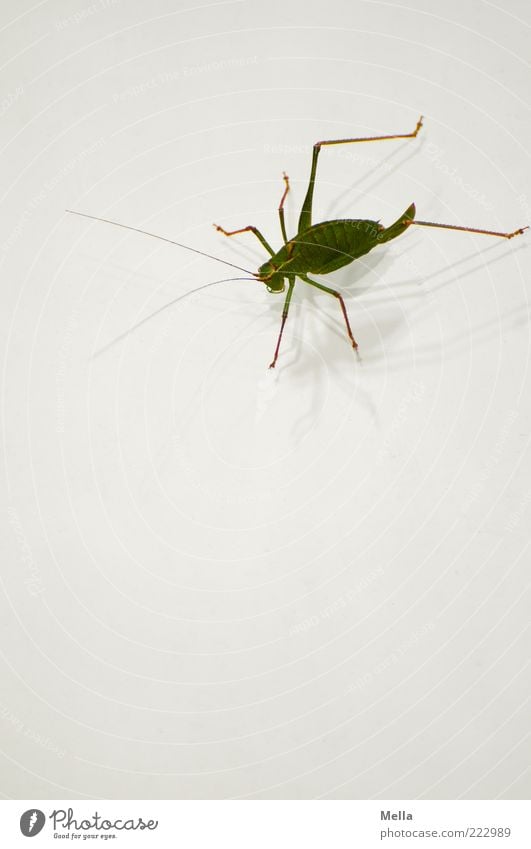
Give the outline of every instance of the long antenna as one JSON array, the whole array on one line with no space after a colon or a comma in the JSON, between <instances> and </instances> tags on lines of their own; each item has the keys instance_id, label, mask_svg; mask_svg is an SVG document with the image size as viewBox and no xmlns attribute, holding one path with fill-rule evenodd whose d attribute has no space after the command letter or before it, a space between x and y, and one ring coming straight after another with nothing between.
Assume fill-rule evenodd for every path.
<instances>
[{"instance_id":1,"label":"long antenna","mask_svg":"<svg viewBox=\"0 0 531 849\"><path fill-rule=\"evenodd\" d=\"M254 272L217 257L210 254L181 243L138 228L111 220L68 209L65 212L98 221L106 223L146 235L180 247L237 269L254 275Z\"/></svg>"},{"instance_id":2,"label":"long antenna","mask_svg":"<svg viewBox=\"0 0 531 849\"><path fill-rule=\"evenodd\" d=\"M93 355L93 359L105 353L116 344L122 341L130 334L159 314L183 299L199 291L225 282L238 281L249 281L254 282L254 278L244 278L237 277L233 278L227 278L210 282L202 285L180 295L156 310L132 326L114 339L98 350Z\"/></svg>"}]
</instances>

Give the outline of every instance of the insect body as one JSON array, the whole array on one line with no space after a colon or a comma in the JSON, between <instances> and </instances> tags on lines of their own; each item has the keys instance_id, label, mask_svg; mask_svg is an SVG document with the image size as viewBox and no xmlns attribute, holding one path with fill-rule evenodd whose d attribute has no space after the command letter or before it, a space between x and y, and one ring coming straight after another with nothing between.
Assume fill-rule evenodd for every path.
<instances>
[{"instance_id":1,"label":"insect body","mask_svg":"<svg viewBox=\"0 0 531 849\"><path fill-rule=\"evenodd\" d=\"M414 217L415 208L412 204L395 224L385 229L379 222L368 220L352 220L344 219L323 222L312 226L287 243L269 260L260 267L258 277L273 291L283 291L283 277L297 276L303 268L308 273L325 275L339 269L367 253L378 244L396 237L407 229L407 222Z\"/></svg>"},{"instance_id":2,"label":"insect body","mask_svg":"<svg viewBox=\"0 0 531 849\"><path fill-rule=\"evenodd\" d=\"M270 368L275 366L296 278L337 298L343 314L348 336L354 349L359 348L353 336L345 304L340 293L309 278L308 273L325 275L349 264L374 248L399 236L412 224L447 229L452 229L510 238L523 232L525 227L511 233L505 233L415 220L415 205L411 204L395 223L385 229L378 221L351 219L332 220L312 225L312 206L317 166L320 151L323 146L385 140L415 138L422 127L423 120L421 115L413 132L406 134L332 140L317 142L314 146L309 184L298 222L298 232L293 239L287 240L283 207L289 187L288 177L284 174L285 188L279 208L280 225L284 241L283 247L275 253L262 234L252 226L229 232L215 224L216 229L229 236L246 231L254 233L271 256L259 269L255 277L266 285L268 291L276 293L284 292L286 279L288 288L283 311L280 331L275 352Z\"/></svg>"},{"instance_id":3,"label":"insect body","mask_svg":"<svg viewBox=\"0 0 531 849\"><path fill-rule=\"evenodd\" d=\"M327 140L318 142L314 145L309 183L299 218L297 234L291 239L287 238L284 213L284 203L289 190L289 179L285 173L283 178L285 186L278 209L283 245L276 253L258 228L251 225L230 232L218 225L213 226L227 237L246 232L252 232L271 257L260 266L257 272L251 272L224 260L220 261L253 275L253 278L264 284L270 293L283 293L287 287L279 335L270 368L275 367L296 279L327 293L339 301L349 339L354 349L359 348L352 332L344 300L341 293L310 278L309 274L325 275L349 264L378 246L401 235L412 225L462 231L495 236L509 239L524 232L525 227L509 233L415 220L415 205L411 204L393 224L385 228L379 221L356 219L341 219L312 224L312 206L318 160L321 149L326 146L365 142L416 138L424 122L421 116L412 132L406 134ZM218 258L168 239L156 235L163 240L214 259ZM92 216L84 216L144 233L136 228Z\"/></svg>"}]
</instances>

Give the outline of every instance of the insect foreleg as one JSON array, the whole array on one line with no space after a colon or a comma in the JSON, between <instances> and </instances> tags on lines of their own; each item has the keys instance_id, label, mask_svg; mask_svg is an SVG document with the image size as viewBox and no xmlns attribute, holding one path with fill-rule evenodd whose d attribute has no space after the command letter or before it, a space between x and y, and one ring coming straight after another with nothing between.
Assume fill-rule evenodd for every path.
<instances>
[{"instance_id":1,"label":"insect foreleg","mask_svg":"<svg viewBox=\"0 0 531 849\"><path fill-rule=\"evenodd\" d=\"M281 230L285 245L288 242L285 225L284 212L283 206L290 187L289 184L289 179L286 173L284 171L283 175L283 179L285 183L285 188L278 209Z\"/></svg>"},{"instance_id":2,"label":"insect foreleg","mask_svg":"<svg viewBox=\"0 0 531 849\"><path fill-rule=\"evenodd\" d=\"M275 252L261 233L257 228L251 225L232 231L227 231L217 224L213 224L216 230L223 233L226 236L231 236L245 232L252 232L259 240L263 246L269 253L273 257Z\"/></svg>"},{"instance_id":3,"label":"insect foreleg","mask_svg":"<svg viewBox=\"0 0 531 849\"><path fill-rule=\"evenodd\" d=\"M285 300L282 315L281 325L273 360L269 366L269 368L274 368L278 357L282 336L285 323L287 319L291 298L295 283L295 279L290 279L288 286L288 291Z\"/></svg>"},{"instance_id":4,"label":"insect foreleg","mask_svg":"<svg viewBox=\"0 0 531 849\"><path fill-rule=\"evenodd\" d=\"M302 208L299 220L298 231L300 233L309 228L312 222L312 204L315 179L319 154L322 146L326 146L362 142L403 139L415 138L422 127L423 118L421 115L414 131L407 134L399 134L380 136L352 138L319 141L314 145L313 150L311 172L307 193Z\"/></svg>"},{"instance_id":5,"label":"insect foreleg","mask_svg":"<svg viewBox=\"0 0 531 849\"><path fill-rule=\"evenodd\" d=\"M340 305L346 325L348 335L354 349L358 350L358 345L353 336L346 308L343 297L339 292L314 281L305 275L299 275L305 282L333 296L339 300Z\"/></svg>"}]
</instances>

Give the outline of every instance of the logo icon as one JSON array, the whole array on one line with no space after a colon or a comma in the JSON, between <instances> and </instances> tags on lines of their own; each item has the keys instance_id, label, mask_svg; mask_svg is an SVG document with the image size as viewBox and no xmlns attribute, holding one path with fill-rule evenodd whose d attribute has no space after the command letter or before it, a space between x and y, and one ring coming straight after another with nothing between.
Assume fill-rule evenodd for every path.
<instances>
[{"instance_id":1,"label":"logo icon","mask_svg":"<svg viewBox=\"0 0 531 849\"><path fill-rule=\"evenodd\" d=\"M46 818L44 813L38 809L30 809L23 813L20 819L20 828L23 835L28 837L32 837L40 833L45 824Z\"/></svg>"}]
</instances>

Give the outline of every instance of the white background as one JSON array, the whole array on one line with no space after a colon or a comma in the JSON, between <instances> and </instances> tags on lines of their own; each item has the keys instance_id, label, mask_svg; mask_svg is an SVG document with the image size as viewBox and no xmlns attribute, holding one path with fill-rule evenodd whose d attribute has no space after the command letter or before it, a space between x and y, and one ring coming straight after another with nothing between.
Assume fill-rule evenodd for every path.
<instances>
[{"instance_id":1,"label":"white background","mask_svg":"<svg viewBox=\"0 0 531 849\"><path fill-rule=\"evenodd\" d=\"M138 234L63 214L68 207L147 229L255 270L266 256L251 233L228 240L211 227L256 225L280 248L277 208L285 169L293 182L286 209L292 236L308 179L312 143L323 138L411 132L421 112L426 124L418 140L334 148L321 153L314 207L316 221L341 216L395 220L413 200L422 219L509 231L530 222L527 4L481 2L291 2L93 1L11 2L2 2L1 328L2 352L2 570L0 630L1 794L15 798L528 798L530 791L527 700L528 549L530 512L529 235L512 240L418 228L323 281L344 291L362 358L360 365L348 345L336 301L298 282L278 368L269 372L283 301L256 282L228 282L177 303L129 334L136 323L195 286L233 275L232 269Z\"/></svg>"}]
</instances>

